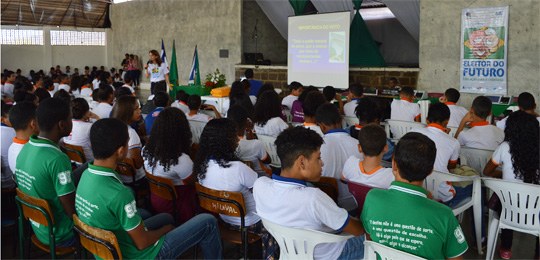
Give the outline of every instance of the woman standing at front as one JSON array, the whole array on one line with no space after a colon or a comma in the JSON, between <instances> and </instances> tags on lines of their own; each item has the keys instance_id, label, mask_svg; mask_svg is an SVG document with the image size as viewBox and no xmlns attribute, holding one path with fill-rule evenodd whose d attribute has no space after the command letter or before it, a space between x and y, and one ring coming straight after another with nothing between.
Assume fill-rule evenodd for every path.
<instances>
[{"instance_id":1,"label":"woman standing at front","mask_svg":"<svg viewBox=\"0 0 540 260\"><path fill-rule=\"evenodd\" d=\"M169 78L169 70L165 63L163 63L160 57L158 51L154 50L149 51L150 63L145 66L145 73L147 78L150 78L151 86L151 94L154 95L154 90L156 86L160 86L167 85L170 89Z\"/></svg>"}]
</instances>

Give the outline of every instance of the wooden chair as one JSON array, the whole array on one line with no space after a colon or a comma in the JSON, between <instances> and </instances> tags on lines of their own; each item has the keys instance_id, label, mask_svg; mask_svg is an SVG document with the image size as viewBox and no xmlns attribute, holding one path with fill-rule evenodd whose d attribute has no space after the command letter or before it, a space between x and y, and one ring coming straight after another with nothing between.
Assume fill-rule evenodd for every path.
<instances>
[{"instance_id":1,"label":"wooden chair","mask_svg":"<svg viewBox=\"0 0 540 260\"><path fill-rule=\"evenodd\" d=\"M78 218L76 214L73 214L74 229L79 235L81 245L87 250L91 253L103 259L122 259L122 254L116 237L114 233L110 231L92 227L84 223Z\"/></svg>"},{"instance_id":2,"label":"wooden chair","mask_svg":"<svg viewBox=\"0 0 540 260\"><path fill-rule=\"evenodd\" d=\"M116 172L120 174L121 175L126 176L132 179L132 183L136 182L135 181L136 174L136 170L132 159L125 157L122 161L118 162L117 163Z\"/></svg>"},{"instance_id":3,"label":"wooden chair","mask_svg":"<svg viewBox=\"0 0 540 260\"><path fill-rule=\"evenodd\" d=\"M320 189L324 192L337 203L337 200L339 196L338 184L336 179L331 177L321 177L319 181L320 182L313 182L312 184Z\"/></svg>"},{"instance_id":4,"label":"wooden chair","mask_svg":"<svg viewBox=\"0 0 540 260\"><path fill-rule=\"evenodd\" d=\"M369 191L374 188L374 187L354 182L350 181L348 181L348 187L349 191L353 196L357 203L358 207L359 216L361 215L366 196Z\"/></svg>"},{"instance_id":5,"label":"wooden chair","mask_svg":"<svg viewBox=\"0 0 540 260\"><path fill-rule=\"evenodd\" d=\"M75 145L64 143L63 142L64 153L66 153L72 162L73 161L82 164L86 163L86 157L82 146Z\"/></svg>"},{"instance_id":6,"label":"wooden chair","mask_svg":"<svg viewBox=\"0 0 540 260\"><path fill-rule=\"evenodd\" d=\"M243 253L243 258L247 260L248 245L256 242L260 240L260 236L252 233L248 232L245 223L246 208L243 196L241 192L234 192L215 190L203 186L199 183L195 183L200 205L203 209L216 214L222 214L235 217L240 217L241 221L240 231L232 230L220 224L220 233L223 240L242 245Z\"/></svg>"},{"instance_id":7,"label":"wooden chair","mask_svg":"<svg viewBox=\"0 0 540 260\"><path fill-rule=\"evenodd\" d=\"M173 216L176 223L178 218L177 205L176 206L178 197L175 186L171 180L163 177L155 176L147 172L146 173L146 177L149 183L150 191L153 194L163 199L172 201L173 212Z\"/></svg>"},{"instance_id":8,"label":"wooden chair","mask_svg":"<svg viewBox=\"0 0 540 260\"><path fill-rule=\"evenodd\" d=\"M26 239L24 232L24 220L30 220L35 223L48 227L49 233L49 245L47 245L38 240L35 234L31 235L31 240L34 245L40 249L51 254L51 259L55 259L56 255L64 255L71 254L76 252L75 247L56 247L54 228L54 216L47 201L27 195L17 188L17 193L16 200L19 213L19 218L18 222L19 228L19 250L21 259L25 259L24 252L24 242Z\"/></svg>"}]
</instances>

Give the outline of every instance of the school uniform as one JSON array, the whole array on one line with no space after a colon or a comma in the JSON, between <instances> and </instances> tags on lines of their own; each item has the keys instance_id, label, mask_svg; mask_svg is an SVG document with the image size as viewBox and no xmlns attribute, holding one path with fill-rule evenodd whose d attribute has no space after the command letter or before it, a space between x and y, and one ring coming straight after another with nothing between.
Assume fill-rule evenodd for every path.
<instances>
[{"instance_id":1,"label":"school uniform","mask_svg":"<svg viewBox=\"0 0 540 260\"><path fill-rule=\"evenodd\" d=\"M282 105L287 107L289 110L292 109L293 103L294 101L298 100L298 96L295 96L291 94L282 99Z\"/></svg>"},{"instance_id":2,"label":"school uniform","mask_svg":"<svg viewBox=\"0 0 540 260\"><path fill-rule=\"evenodd\" d=\"M3 94L7 97L12 99L14 96L14 84L7 82L2 86L2 94Z\"/></svg>"},{"instance_id":3,"label":"school uniform","mask_svg":"<svg viewBox=\"0 0 540 260\"><path fill-rule=\"evenodd\" d=\"M73 128L72 126L72 131L69 136L63 138L63 141L68 144L80 146L83 148L83 151L87 161L91 161L94 160L93 153L91 148L90 139L90 131L92 124L91 122L86 122L81 120L73 119L72 122Z\"/></svg>"},{"instance_id":4,"label":"school uniform","mask_svg":"<svg viewBox=\"0 0 540 260\"><path fill-rule=\"evenodd\" d=\"M65 84L61 84L58 86L58 90L64 90L69 93L70 93L71 88L70 87L69 85Z\"/></svg>"},{"instance_id":5,"label":"school uniform","mask_svg":"<svg viewBox=\"0 0 540 260\"><path fill-rule=\"evenodd\" d=\"M512 156L510 153L510 148L509 143L505 141L500 144L495 150L492 156L491 161L496 165L502 167L502 179L514 181L523 182L523 179L517 178L514 171L514 167L512 161Z\"/></svg>"},{"instance_id":6,"label":"school uniform","mask_svg":"<svg viewBox=\"0 0 540 260\"><path fill-rule=\"evenodd\" d=\"M380 166L371 171L367 172L364 168L363 162L357 158L352 155L345 163L343 169L342 178L346 179L346 180L373 187L381 188L386 189L390 186L391 182L395 179L391 168L384 168Z\"/></svg>"},{"instance_id":7,"label":"school uniform","mask_svg":"<svg viewBox=\"0 0 540 260\"><path fill-rule=\"evenodd\" d=\"M278 117L275 117L270 119L265 123L267 124L261 125L260 123L256 123L254 126L254 130L256 134L260 134L269 136L276 137L283 131L289 127L289 126L282 118Z\"/></svg>"},{"instance_id":8,"label":"school uniform","mask_svg":"<svg viewBox=\"0 0 540 260\"><path fill-rule=\"evenodd\" d=\"M503 142L504 138L504 133L502 130L486 121L482 122L472 122L468 125L472 128L465 129L459 134L458 139L461 145L473 148L480 149L494 150Z\"/></svg>"},{"instance_id":9,"label":"school uniform","mask_svg":"<svg viewBox=\"0 0 540 260\"><path fill-rule=\"evenodd\" d=\"M267 160L268 154L264 145L261 141L256 139L248 140L243 137L242 136L237 147L236 152L239 159L243 161L250 161L253 166L253 170L259 174L266 174L262 167L262 161Z\"/></svg>"},{"instance_id":10,"label":"school uniform","mask_svg":"<svg viewBox=\"0 0 540 260\"><path fill-rule=\"evenodd\" d=\"M128 150L140 148L142 147L140 138L135 129L134 130L131 126L127 125L129 138L128 145ZM136 171L135 176L135 181L137 181L144 177L146 173L143 165L139 168L134 170ZM123 175L120 175L121 179L124 183L130 183L133 181L132 177Z\"/></svg>"},{"instance_id":11,"label":"school uniform","mask_svg":"<svg viewBox=\"0 0 540 260\"><path fill-rule=\"evenodd\" d=\"M314 131L322 137L324 137L324 135L322 131L319 126L314 123L303 123L303 126L306 128Z\"/></svg>"},{"instance_id":12,"label":"school uniform","mask_svg":"<svg viewBox=\"0 0 540 260\"><path fill-rule=\"evenodd\" d=\"M189 111L186 115L187 120L189 120L203 122L207 123L208 122L212 119L213 119L212 117L205 114L199 113L198 113L194 115L189 115Z\"/></svg>"},{"instance_id":13,"label":"school uniform","mask_svg":"<svg viewBox=\"0 0 540 260\"><path fill-rule=\"evenodd\" d=\"M185 102L176 100L171 105L171 107L174 107L179 109L184 113L189 113L189 108Z\"/></svg>"},{"instance_id":14,"label":"school uniform","mask_svg":"<svg viewBox=\"0 0 540 260\"><path fill-rule=\"evenodd\" d=\"M131 92L131 93L135 93L135 91L131 85L130 85L125 84L121 86L124 87L128 88Z\"/></svg>"},{"instance_id":15,"label":"school uniform","mask_svg":"<svg viewBox=\"0 0 540 260\"><path fill-rule=\"evenodd\" d=\"M358 100L360 100L360 98L354 98L349 102L348 102L343 106L344 114L345 116L356 117L355 111L358 104Z\"/></svg>"},{"instance_id":16,"label":"school uniform","mask_svg":"<svg viewBox=\"0 0 540 260\"><path fill-rule=\"evenodd\" d=\"M419 105L410 101L403 99L398 100L396 99L392 101L391 106L391 114L390 119L396 120L409 121L415 121L415 118L419 117L421 112L420 109Z\"/></svg>"},{"instance_id":17,"label":"school uniform","mask_svg":"<svg viewBox=\"0 0 540 260\"><path fill-rule=\"evenodd\" d=\"M91 88L87 87L82 87L80 91L80 96L89 97L91 97L93 92Z\"/></svg>"},{"instance_id":18,"label":"school uniform","mask_svg":"<svg viewBox=\"0 0 540 260\"><path fill-rule=\"evenodd\" d=\"M11 173L15 172L16 168L16 161L19 154L22 149L27 142L28 144L28 140L22 140L15 137L13 137L12 143L9 147L7 154L8 158L9 168L11 171ZM12 182L14 185L14 182L11 175L9 179L4 179L4 176L2 176L2 183L4 184L5 181Z\"/></svg>"},{"instance_id":19,"label":"school uniform","mask_svg":"<svg viewBox=\"0 0 540 260\"><path fill-rule=\"evenodd\" d=\"M104 102L100 102L93 108L92 112L98 116L99 116L100 119L109 118L112 111L113 106L109 104Z\"/></svg>"},{"instance_id":20,"label":"school uniform","mask_svg":"<svg viewBox=\"0 0 540 260\"><path fill-rule=\"evenodd\" d=\"M459 127L461 121L465 115L469 112L466 108L459 106L452 102L446 102L445 104L447 105L450 111L450 117L449 121L447 125L449 127Z\"/></svg>"},{"instance_id":21,"label":"school uniform","mask_svg":"<svg viewBox=\"0 0 540 260\"><path fill-rule=\"evenodd\" d=\"M393 153L394 149L394 145L391 140L387 138L386 141L388 148L387 152L383 155L383 160L389 162L392 160ZM358 139L359 133L363 126L359 124L355 124L355 125L350 127L349 129L350 133L350 136L354 138L354 139Z\"/></svg>"},{"instance_id":22,"label":"school uniform","mask_svg":"<svg viewBox=\"0 0 540 260\"><path fill-rule=\"evenodd\" d=\"M15 186L12 176L14 171L9 166L9 151L8 153L9 148L12 144L16 134L14 129L2 123L1 128L1 160L2 164L1 171L1 186L4 188L10 188Z\"/></svg>"}]
</instances>

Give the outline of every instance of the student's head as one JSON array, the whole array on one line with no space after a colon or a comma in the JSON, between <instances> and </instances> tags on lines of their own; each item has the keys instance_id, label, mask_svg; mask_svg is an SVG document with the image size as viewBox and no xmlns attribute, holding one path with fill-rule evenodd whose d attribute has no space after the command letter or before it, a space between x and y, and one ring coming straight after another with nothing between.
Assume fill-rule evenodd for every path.
<instances>
[{"instance_id":1,"label":"student's head","mask_svg":"<svg viewBox=\"0 0 540 260\"><path fill-rule=\"evenodd\" d=\"M13 83L15 81L17 74L15 72L11 71L8 71L4 73L5 78L6 76L6 81L10 83Z\"/></svg>"},{"instance_id":2,"label":"student's head","mask_svg":"<svg viewBox=\"0 0 540 260\"><path fill-rule=\"evenodd\" d=\"M239 135L243 136L248 123L248 113L242 106L238 105L235 105L230 108L229 109L227 113L227 117L235 123L236 123L237 128L238 132Z\"/></svg>"},{"instance_id":3,"label":"student's head","mask_svg":"<svg viewBox=\"0 0 540 260\"><path fill-rule=\"evenodd\" d=\"M275 93L274 87L272 83L266 83L262 85L257 94L257 99L259 99L262 94L263 93L269 90L274 91Z\"/></svg>"},{"instance_id":4,"label":"student's head","mask_svg":"<svg viewBox=\"0 0 540 260\"><path fill-rule=\"evenodd\" d=\"M268 90L261 94L257 101L255 105L254 116L254 122L263 126L272 118L276 117L280 117L282 113L281 110L281 103L278 94L272 90Z\"/></svg>"},{"instance_id":5,"label":"student's head","mask_svg":"<svg viewBox=\"0 0 540 260\"><path fill-rule=\"evenodd\" d=\"M179 90L178 92L177 90L176 96L176 100L181 101L187 103L189 97L189 93L188 95L184 90Z\"/></svg>"},{"instance_id":6,"label":"student's head","mask_svg":"<svg viewBox=\"0 0 540 260\"><path fill-rule=\"evenodd\" d=\"M89 111L89 106L87 101L83 98L75 98L71 103L72 109L72 113L73 119L80 120L82 119L86 119Z\"/></svg>"},{"instance_id":7,"label":"student's head","mask_svg":"<svg viewBox=\"0 0 540 260\"><path fill-rule=\"evenodd\" d=\"M29 102L33 103L37 106L39 103L39 98L34 94L22 91L17 91L19 92L15 92L13 100L17 103L22 102Z\"/></svg>"},{"instance_id":8,"label":"student's head","mask_svg":"<svg viewBox=\"0 0 540 260\"><path fill-rule=\"evenodd\" d=\"M245 79L241 81L241 83L244 89L244 92L249 95L251 87L250 81L246 79Z\"/></svg>"},{"instance_id":9,"label":"student's head","mask_svg":"<svg viewBox=\"0 0 540 260\"><path fill-rule=\"evenodd\" d=\"M69 84L70 82L70 77L68 75L64 74L63 74L59 76L59 79L62 84Z\"/></svg>"},{"instance_id":10,"label":"student's head","mask_svg":"<svg viewBox=\"0 0 540 260\"><path fill-rule=\"evenodd\" d=\"M254 73L253 69L246 69L244 75L247 79L252 79L254 77Z\"/></svg>"},{"instance_id":11,"label":"student's head","mask_svg":"<svg viewBox=\"0 0 540 260\"><path fill-rule=\"evenodd\" d=\"M53 98L55 98L61 99L65 102L69 104L71 103L71 95L66 91L62 89L59 89L53 96Z\"/></svg>"},{"instance_id":12,"label":"student's head","mask_svg":"<svg viewBox=\"0 0 540 260\"><path fill-rule=\"evenodd\" d=\"M446 90L444 94L445 97L447 102L457 103L460 97L460 93L457 89L453 88L450 88Z\"/></svg>"},{"instance_id":13,"label":"student's head","mask_svg":"<svg viewBox=\"0 0 540 260\"><path fill-rule=\"evenodd\" d=\"M414 96L414 92L413 88L408 86L404 86L403 88L402 86L400 93L400 97L403 98L412 99Z\"/></svg>"},{"instance_id":14,"label":"student's head","mask_svg":"<svg viewBox=\"0 0 540 260\"><path fill-rule=\"evenodd\" d=\"M39 130L36 119L36 105L30 102L19 102L13 106L9 112L9 120L11 124L15 131L20 131L31 130L33 134L38 134Z\"/></svg>"},{"instance_id":15,"label":"student's head","mask_svg":"<svg viewBox=\"0 0 540 260\"><path fill-rule=\"evenodd\" d=\"M447 124L450 117L450 111L447 105L443 103L436 103L431 105L430 106L428 111L427 120L430 123L436 123L444 127L446 127Z\"/></svg>"},{"instance_id":16,"label":"student's head","mask_svg":"<svg viewBox=\"0 0 540 260\"><path fill-rule=\"evenodd\" d=\"M169 106L159 113L152 126L151 134L148 141L143 149L143 156L152 168L161 165L168 171L170 167L178 164L178 160L182 154L189 154L191 145L192 136L189 124L184 113L180 110Z\"/></svg>"},{"instance_id":17,"label":"student's head","mask_svg":"<svg viewBox=\"0 0 540 260\"><path fill-rule=\"evenodd\" d=\"M34 91L34 87L28 78L22 76L18 76L14 83L14 92L32 92Z\"/></svg>"},{"instance_id":18,"label":"student's head","mask_svg":"<svg viewBox=\"0 0 540 260\"><path fill-rule=\"evenodd\" d=\"M71 132L72 128L72 117L71 113L70 104L65 102L66 101L56 98L51 98L45 100L38 105L36 112L36 116L40 133L56 134L60 137L68 136Z\"/></svg>"},{"instance_id":19,"label":"student's head","mask_svg":"<svg viewBox=\"0 0 540 260\"><path fill-rule=\"evenodd\" d=\"M100 84L110 84L114 81L113 80L110 73L106 71L102 71L99 76L100 86L102 85Z\"/></svg>"},{"instance_id":20,"label":"student's head","mask_svg":"<svg viewBox=\"0 0 540 260\"><path fill-rule=\"evenodd\" d=\"M353 98L359 98L363 96L363 87L362 85L358 83L354 83L349 86L349 95Z\"/></svg>"},{"instance_id":21,"label":"student's head","mask_svg":"<svg viewBox=\"0 0 540 260\"><path fill-rule=\"evenodd\" d=\"M398 176L409 182L415 182L424 180L433 170L436 154L436 147L434 142L426 136L422 134L413 132L409 132L402 137L394 149L393 170L397 180Z\"/></svg>"},{"instance_id":22,"label":"student's head","mask_svg":"<svg viewBox=\"0 0 540 260\"><path fill-rule=\"evenodd\" d=\"M313 91L309 93L308 93L305 99L302 103L303 112L305 117L315 117L318 107L326 103L327 103L327 99L324 96L320 91Z\"/></svg>"},{"instance_id":23,"label":"student's head","mask_svg":"<svg viewBox=\"0 0 540 260\"><path fill-rule=\"evenodd\" d=\"M52 79L52 78L47 76L43 78L43 86L46 90L50 91L54 90L54 83Z\"/></svg>"},{"instance_id":24,"label":"student's head","mask_svg":"<svg viewBox=\"0 0 540 260\"><path fill-rule=\"evenodd\" d=\"M318 181L321 175L323 163L320 157L320 148L324 140L315 131L299 126L297 127L287 129L280 133L275 142L279 159L280 158L282 170L290 170L296 172L296 177L300 178L307 181Z\"/></svg>"},{"instance_id":25,"label":"student's head","mask_svg":"<svg viewBox=\"0 0 540 260\"><path fill-rule=\"evenodd\" d=\"M93 124L90 130L90 141L94 158L97 160L105 160L110 158L114 158L119 161L126 157L128 152L128 145L129 137L127 125L119 120L112 118L106 118L99 120Z\"/></svg>"},{"instance_id":26,"label":"student's head","mask_svg":"<svg viewBox=\"0 0 540 260\"><path fill-rule=\"evenodd\" d=\"M390 88L394 88L399 85L399 82L397 78L393 77L391 77L388 81L388 85Z\"/></svg>"},{"instance_id":27,"label":"student's head","mask_svg":"<svg viewBox=\"0 0 540 260\"><path fill-rule=\"evenodd\" d=\"M132 96L123 96L118 99L114 105L111 113L111 117L118 119L126 124L130 124L137 121L141 118L141 109L138 101L136 97Z\"/></svg>"},{"instance_id":28,"label":"student's head","mask_svg":"<svg viewBox=\"0 0 540 260\"><path fill-rule=\"evenodd\" d=\"M505 129L505 141L509 143L511 157L515 175L518 179L522 179L526 183L539 184L540 175L539 162L540 155L539 152L539 145L540 141L539 136L540 133L539 124L536 117L524 111L517 111L509 115Z\"/></svg>"},{"instance_id":29,"label":"student's head","mask_svg":"<svg viewBox=\"0 0 540 260\"><path fill-rule=\"evenodd\" d=\"M156 92L153 99L153 102L156 107L167 107L169 103L169 95L165 92Z\"/></svg>"},{"instance_id":30,"label":"student's head","mask_svg":"<svg viewBox=\"0 0 540 260\"><path fill-rule=\"evenodd\" d=\"M294 81L289 84L289 88L291 92L291 94L295 96L299 96L302 92L303 90L303 86L300 82Z\"/></svg>"},{"instance_id":31,"label":"student's head","mask_svg":"<svg viewBox=\"0 0 540 260\"><path fill-rule=\"evenodd\" d=\"M518 100L517 100L519 108L522 110L527 111L535 110L536 109L536 105L534 97L531 93L527 92L523 92L518 96Z\"/></svg>"},{"instance_id":32,"label":"student's head","mask_svg":"<svg viewBox=\"0 0 540 260\"><path fill-rule=\"evenodd\" d=\"M38 102L40 103L47 99L51 98L50 93L44 88L38 88L34 91L34 95L36 95L37 96L39 100Z\"/></svg>"},{"instance_id":33,"label":"student's head","mask_svg":"<svg viewBox=\"0 0 540 260\"><path fill-rule=\"evenodd\" d=\"M375 101L368 97L364 97L357 101L357 106L355 110L355 114L359 121L360 125L365 125L373 123L379 123L382 116L382 113Z\"/></svg>"},{"instance_id":34,"label":"student's head","mask_svg":"<svg viewBox=\"0 0 540 260\"><path fill-rule=\"evenodd\" d=\"M472 104L471 107L471 111L477 116L484 120L491 114L491 110L492 104L491 100L485 96L479 96L474 99Z\"/></svg>"},{"instance_id":35,"label":"student's head","mask_svg":"<svg viewBox=\"0 0 540 260\"><path fill-rule=\"evenodd\" d=\"M132 96L133 94L129 88L125 87L119 87L118 89L117 87L114 93L114 97L117 99L121 97L122 96Z\"/></svg>"},{"instance_id":36,"label":"student's head","mask_svg":"<svg viewBox=\"0 0 540 260\"><path fill-rule=\"evenodd\" d=\"M99 91L97 93L98 98L97 96L99 102L103 103L107 103L112 104L112 103L114 99L113 91L111 87L107 85L102 86L100 83Z\"/></svg>"},{"instance_id":37,"label":"student's head","mask_svg":"<svg viewBox=\"0 0 540 260\"><path fill-rule=\"evenodd\" d=\"M230 166L229 162L238 160L235 153L239 140L236 129L236 124L231 120L227 118L223 118L219 119L214 119L209 121L204 128L200 138L200 146L194 163L193 172L198 175L199 180L205 179L205 174L207 169L209 160L213 160L221 167L226 168Z\"/></svg>"},{"instance_id":38,"label":"student's head","mask_svg":"<svg viewBox=\"0 0 540 260\"><path fill-rule=\"evenodd\" d=\"M370 157L375 157L384 154L388 149L386 141L386 133L383 128L378 125L373 124L363 127L359 133L358 137L359 143L359 149L365 156Z\"/></svg>"},{"instance_id":39,"label":"student's head","mask_svg":"<svg viewBox=\"0 0 540 260\"><path fill-rule=\"evenodd\" d=\"M302 91L302 93L298 96L298 100L303 103L307 95L312 92L319 92L317 88L313 86L310 86L306 88Z\"/></svg>"},{"instance_id":40,"label":"student's head","mask_svg":"<svg viewBox=\"0 0 540 260\"><path fill-rule=\"evenodd\" d=\"M100 101L100 93L99 95L100 91L99 90L101 89L97 88L95 89L93 89L92 92L92 100L98 102Z\"/></svg>"},{"instance_id":41,"label":"student's head","mask_svg":"<svg viewBox=\"0 0 540 260\"><path fill-rule=\"evenodd\" d=\"M4 100L1 100L1 122L6 125L11 126L11 123L9 122L9 118L8 116L9 112L12 107L12 105L11 104L7 104Z\"/></svg>"},{"instance_id":42,"label":"student's head","mask_svg":"<svg viewBox=\"0 0 540 260\"><path fill-rule=\"evenodd\" d=\"M327 87L323 88L323 94L328 102L332 101L335 97L337 92L336 91L334 87L330 86L325 86Z\"/></svg>"},{"instance_id":43,"label":"student's head","mask_svg":"<svg viewBox=\"0 0 540 260\"><path fill-rule=\"evenodd\" d=\"M191 110L199 110L201 106L202 101L201 100L200 96L196 95L190 95L187 101L188 108Z\"/></svg>"},{"instance_id":44,"label":"student's head","mask_svg":"<svg viewBox=\"0 0 540 260\"><path fill-rule=\"evenodd\" d=\"M234 81L231 85L231 89L229 94L229 98L237 98L242 97L247 95L244 89L244 88L243 84L239 81Z\"/></svg>"},{"instance_id":45,"label":"student's head","mask_svg":"<svg viewBox=\"0 0 540 260\"><path fill-rule=\"evenodd\" d=\"M319 107L316 111L315 119L317 123L321 128L322 132L325 133L330 130L340 128L342 123L342 119L338 109L335 105L329 103L325 103Z\"/></svg>"}]
</instances>

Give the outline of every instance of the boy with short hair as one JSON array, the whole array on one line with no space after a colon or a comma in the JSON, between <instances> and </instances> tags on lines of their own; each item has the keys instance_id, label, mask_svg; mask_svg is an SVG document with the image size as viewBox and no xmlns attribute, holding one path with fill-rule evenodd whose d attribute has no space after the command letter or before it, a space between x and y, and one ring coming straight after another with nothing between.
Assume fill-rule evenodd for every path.
<instances>
[{"instance_id":1,"label":"boy with short hair","mask_svg":"<svg viewBox=\"0 0 540 260\"><path fill-rule=\"evenodd\" d=\"M322 93L318 91L313 91L308 93L302 105L303 112L304 116L304 121L303 126L314 131L320 135L324 136L320 128L316 123L315 115L318 107L326 103L327 103L326 99Z\"/></svg>"},{"instance_id":2,"label":"boy with short hair","mask_svg":"<svg viewBox=\"0 0 540 260\"><path fill-rule=\"evenodd\" d=\"M15 172L16 168L16 161L19 154L23 147L29 140L31 135L35 135L39 133L39 130L36 119L36 107L34 103L28 102L22 102L16 104L9 112L9 119L11 123L16 135L13 139L13 143L9 146L8 155L9 168L11 169L11 172Z\"/></svg>"},{"instance_id":3,"label":"boy with short hair","mask_svg":"<svg viewBox=\"0 0 540 260\"><path fill-rule=\"evenodd\" d=\"M203 122L207 122L212 119L217 118L221 118L220 114L215 107L215 106L207 104L202 105L201 97L197 95L190 95L187 104L189 108L189 112L187 113L186 114L186 119L191 120ZM207 110L211 110L214 112L215 116L214 118L205 114L199 112L201 108Z\"/></svg>"},{"instance_id":4,"label":"boy with short hair","mask_svg":"<svg viewBox=\"0 0 540 260\"><path fill-rule=\"evenodd\" d=\"M71 93L71 89L69 85L71 80L69 76L65 74L64 74L60 76L59 75L59 79L60 83L58 87L58 90L64 90L69 93Z\"/></svg>"},{"instance_id":5,"label":"boy with short hair","mask_svg":"<svg viewBox=\"0 0 540 260\"><path fill-rule=\"evenodd\" d=\"M517 103L518 103L519 110L521 110L527 113L535 116L539 122L540 124L540 116L536 111L536 105L534 97L531 93L527 92L522 92L518 97ZM496 123L496 126L504 130L506 126L506 122L508 118L508 116L501 120Z\"/></svg>"},{"instance_id":6,"label":"boy with short hair","mask_svg":"<svg viewBox=\"0 0 540 260\"><path fill-rule=\"evenodd\" d=\"M374 189L367 194L361 216L362 223L373 241L406 252L428 259L461 259L463 254L467 251L468 247L465 237L458 222L450 208L428 198L428 192L422 187L425 179L432 172L437 148L435 143L423 134L411 132L402 137L396 146L392 170L396 180L391 185L388 190Z\"/></svg>"},{"instance_id":7,"label":"boy with short hair","mask_svg":"<svg viewBox=\"0 0 540 260\"><path fill-rule=\"evenodd\" d=\"M52 98L56 92L53 80L52 78L47 76L43 78L43 88L45 88L49 93Z\"/></svg>"},{"instance_id":8,"label":"boy with short hair","mask_svg":"<svg viewBox=\"0 0 540 260\"><path fill-rule=\"evenodd\" d=\"M399 100L396 99L392 101L391 106L391 114L390 118L394 120L410 121L413 122L413 121L420 122L420 113L421 113L419 105L415 103L413 103L414 99L414 90L410 87L406 87L408 86L402 88L399 94L400 98Z\"/></svg>"},{"instance_id":9,"label":"boy with short hair","mask_svg":"<svg viewBox=\"0 0 540 260\"><path fill-rule=\"evenodd\" d=\"M171 107L175 107L179 109L184 113L188 113L189 112L189 108L187 104L187 101L189 97L189 94L182 90L179 90L176 94L176 101L174 101L171 105Z\"/></svg>"},{"instance_id":10,"label":"boy with short hair","mask_svg":"<svg viewBox=\"0 0 540 260\"><path fill-rule=\"evenodd\" d=\"M290 94L282 99L282 106L285 106L288 110L292 109L293 102L297 100L303 90L303 85L298 82L294 81L289 84Z\"/></svg>"},{"instance_id":11,"label":"boy with short hair","mask_svg":"<svg viewBox=\"0 0 540 260\"><path fill-rule=\"evenodd\" d=\"M391 168L385 168L381 166L382 158L388 149L386 142L386 132L379 125L367 125L359 132L358 139L359 142L358 147L359 152L363 154L364 158L363 161L353 156L350 157L345 163L343 167L342 179L374 187L387 189L394 178Z\"/></svg>"},{"instance_id":12,"label":"boy with short hair","mask_svg":"<svg viewBox=\"0 0 540 260\"><path fill-rule=\"evenodd\" d=\"M448 123L448 127L458 127L461 121L468 111L466 108L457 105L457 103L460 97L460 93L457 89L453 88L450 88L445 91L444 96L440 98L442 99L440 101L446 104L450 110L450 118Z\"/></svg>"},{"instance_id":13,"label":"boy with short hair","mask_svg":"<svg viewBox=\"0 0 540 260\"><path fill-rule=\"evenodd\" d=\"M349 93L347 97L348 101L344 106L343 108L344 112L344 115L347 116L353 117L355 116L355 112L358 102L363 96L363 87L362 85L358 83L354 83L349 86Z\"/></svg>"},{"instance_id":14,"label":"boy with short hair","mask_svg":"<svg viewBox=\"0 0 540 260\"><path fill-rule=\"evenodd\" d=\"M151 134L152 127L155 120L159 115L159 113L169 105L169 95L165 92L163 92L159 91L161 92L156 92L153 99L153 102L156 107L153 111L148 114L145 119L145 124L147 136Z\"/></svg>"},{"instance_id":15,"label":"boy with short hair","mask_svg":"<svg viewBox=\"0 0 540 260\"><path fill-rule=\"evenodd\" d=\"M350 217L345 209L338 207L332 199L318 188L307 186L307 182L316 182L321 178L322 165L320 148L323 141L319 135L312 131L302 127L285 129L276 139L277 153L281 161L282 169L280 175L272 175L272 179L266 177L262 177L256 180L253 189L257 213L260 217L277 224L289 227L303 228L335 233L345 232L356 236L343 242L322 244L316 246L314 250L314 259L362 259L364 254L364 231L360 222Z\"/></svg>"},{"instance_id":16,"label":"boy with short hair","mask_svg":"<svg viewBox=\"0 0 540 260\"><path fill-rule=\"evenodd\" d=\"M81 221L91 226L112 231L118 240L122 254L127 259L177 259L184 251L199 243L205 259L221 258L221 247L219 231L215 217L207 214L199 214L184 224L176 228L169 224L162 226L151 227L150 222L158 222L157 218L165 217L172 220L171 216L167 214L161 214L143 221L137 210L135 199L130 189L124 185L115 170L117 162L125 158L128 152L128 144L129 136L127 126L117 119L110 118L98 120L92 127L90 131L90 140L95 160L89 164L81 178L76 194L76 208L77 214Z\"/></svg>"},{"instance_id":17,"label":"boy with short hair","mask_svg":"<svg viewBox=\"0 0 540 260\"><path fill-rule=\"evenodd\" d=\"M112 105L114 100L114 94L112 88L108 87L107 85L103 84L104 85L100 86L97 93L99 104L92 109L92 112L101 118L109 118L113 107Z\"/></svg>"},{"instance_id":18,"label":"boy with short hair","mask_svg":"<svg viewBox=\"0 0 540 260\"><path fill-rule=\"evenodd\" d=\"M131 76L127 75L124 78L124 84L121 86L124 87L128 88L131 92L131 93L135 93L135 91L133 87L133 78L132 80Z\"/></svg>"},{"instance_id":19,"label":"boy with short hair","mask_svg":"<svg viewBox=\"0 0 540 260\"><path fill-rule=\"evenodd\" d=\"M496 126L492 125L487 121L487 117L491 114L491 108L492 104L490 99L484 96L479 96L474 99L470 110L463 118L455 135L462 146L480 149L495 150L504 139L504 132ZM470 128L468 129L464 129L467 124Z\"/></svg>"}]
</instances>

